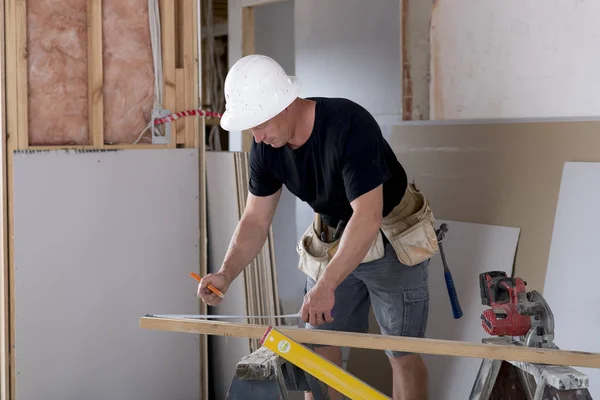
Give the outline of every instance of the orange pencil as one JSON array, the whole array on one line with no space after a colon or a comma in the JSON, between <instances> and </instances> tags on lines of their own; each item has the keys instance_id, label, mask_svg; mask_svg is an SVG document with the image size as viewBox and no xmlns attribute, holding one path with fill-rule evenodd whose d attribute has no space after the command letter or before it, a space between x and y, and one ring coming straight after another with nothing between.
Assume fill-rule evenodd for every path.
<instances>
[{"instance_id":1,"label":"orange pencil","mask_svg":"<svg viewBox=\"0 0 600 400\"><path fill-rule=\"evenodd\" d=\"M223 298L224 300L224 295L219 289L215 288L212 284L208 284L207 287L214 293L221 298ZM201 279L199 275L191 271L190 276L199 282L201 282Z\"/></svg>"}]
</instances>

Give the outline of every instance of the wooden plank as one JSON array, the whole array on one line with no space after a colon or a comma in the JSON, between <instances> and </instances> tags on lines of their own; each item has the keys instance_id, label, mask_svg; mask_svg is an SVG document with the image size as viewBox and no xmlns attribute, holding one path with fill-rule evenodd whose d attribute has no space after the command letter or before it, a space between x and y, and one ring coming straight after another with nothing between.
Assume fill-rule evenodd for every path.
<instances>
[{"instance_id":1,"label":"wooden plank","mask_svg":"<svg viewBox=\"0 0 600 400\"><path fill-rule=\"evenodd\" d=\"M265 347L260 347L260 348L240 360L236 366L236 375L241 378L255 380L264 380L269 379L274 376L275 372L274 364L276 364L278 356L273 352Z\"/></svg>"},{"instance_id":2,"label":"wooden plank","mask_svg":"<svg viewBox=\"0 0 600 400\"><path fill-rule=\"evenodd\" d=\"M0 146L2 151L1 177L2 183L1 193L2 201L2 210L0 216L2 220L0 226L2 241L1 251L0 288L2 295L0 299L0 308L2 315L0 322L0 400L6 400L10 398L10 366L9 330L10 322L9 295L10 291L9 284L9 222L9 197L8 192L9 182L8 167L10 142L15 142L9 139L11 135L8 133L16 131L16 102L5 103L7 93L14 93L14 85L6 81L6 69L14 71L14 49L11 45L14 41L14 20L10 20L10 15L11 1L5 1L0 8L0 22L1 26L0 31L1 43L5 43L5 52L0 52L0 65L5 66L0 68L2 75L1 80L2 90L0 90L0 112L2 116L2 121L6 121L6 117L10 115L9 120L0 128L2 137ZM11 91L6 88L7 83L10 87Z\"/></svg>"},{"instance_id":3,"label":"wooden plank","mask_svg":"<svg viewBox=\"0 0 600 400\"><path fill-rule=\"evenodd\" d=\"M183 7L183 37L181 38L183 42L183 63L184 79L185 85L183 106L185 110L195 109L199 108L198 97L198 75L197 36L198 31L195 22L195 6L196 2L193 0L183 0L182 9ZM195 147L196 132L199 126L197 120L203 117L192 116L186 118L184 132L184 139L185 147Z\"/></svg>"},{"instance_id":4,"label":"wooden plank","mask_svg":"<svg viewBox=\"0 0 600 400\"><path fill-rule=\"evenodd\" d=\"M7 236L5 243L7 249L4 255L3 282L3 346L2 395L12 399L16 397L15 388L15 359L12 353L15 344L14 325L14 260L12 256L14 249L14 229L12 208L14 203L13 188L13 151L17 149L26 149L28 145L28 113L27 76L27 35L26 0L4 0L5 14L6 76L12 78L6 80L6 97L12 100L7 103L6 146L4 155L6 164L5 178L6 182L4 196L6 196L5 232Z\"/></svg>"},{"instance_id":5,"label":"wooden plank","mask_svg":"<svg viewBox=\"0 0 600 400\"><path fill-rule=\"evenodd\" d=\"M242 0L242 7L259 6L265 5L282 2L289 1L287 0Z\"/></svg>"},{"instance_id":6,"label":"wooden plank","mask_svg":"<svg viewBox=\"0 0 600 400\"><path fill-rule=\"evenodd\" d=\"M163 149L171 147L165 144L150 144L144 143L142 144L115 144L111 145L107 144L102 148L106 150L115 149L123 150L124 149ZM98 149L93 145L47 145L45 146L31 146L27 149L34 151L53 150L58 150L62 149L69 150L91 150Z\"/></svg>"},{"instance_id":7,"label":"wooden plank","mask_svg":"<svg viewBox=\"0 0 600 400\"><path fill-rule=\"evenodd\" d=\"M175 19L175 2L172 0L159 0L160 11L162 54L163 84L163 108L168 110L172 113L176 112L176 44L175 40L176 36ZM176 140L171 140L169 144L170 149L176 147ZM173 130L175 129L175 124L172 124Z\"/></svg>"},{"instance_id":8,"label":"wooden plank","mask_svg":"<svg viewBox=\"0 0 600 400\"><path fill-rule=\"evenodd\" d=\"M195 119L194 142L191 144L198 149L198 161L200 186L199 184L200 230L199 241L200 261L199 270L200 276L204 276L208 274L207 210L206 205L206 168L205 145L205 117ZM202 79L202 65L199 61L202 53L202 42L200 38L201 26L201 1L198 0L194 2L194 9L195 23L193 24L194 64L194 81L195 91L194 93L196 104L202 105L202 91L200 90ZM208 337L204 335L199 337L200 343L200 360L201 364L200 389L203 399L209 399L209 376ZM200 313L204 314L208 314L208 307L204 302L199 301L200 309Z\"/></svg>"},{"instance_id":9,"label":"wooden plank","mask_svg":"<svg viewBox=\"0 0 600 400\"><path fill-rule=\"evenodd\" d=\"M401 0L401 25L402 29L401 40L401 46L403 78L402 107L402 120L412 120L412 108L413 94L409 53L409 34L408 36L409 28L409 0Z\"/></svg>"},{"instance_id":10,"label":"wooden plank","mask_svg":"<svg viewBox=\"0 0 600 400\"><path fill-rule=\"evenodd\" d=\"M27 27L26 0L17 0L15 10L16 32L15 38L16 42L16 66L17 88L17 100L18 122L18 149L26 149L29 143L28 130L28 73L27 50Z\"/></svg>"},{"instance_id":11,"label":"wooden plank","mask_svg":"<svg viewBox=\"0 0 600 400\"><path fill-rule=\"evenodd\" d=\"M88 95L89 135L91 138L91 142L95 147L100 148L104 146L103 105L103 61L102 0L87 0L87 24L88 46L87 54L88 66Z\"/></svg>"},{"instance_id":12,"label":"wooden plank","mask_svg":"<svg viewBox=\"0 0 600 400\"><path fill-rule=\"evenodd\" d=\"M252 6L242 7L242 56L246 56L255 53L255 27L254 10ZM252 133L249 129L242 131L242 151L250 151L252 143Z\"/></svg>"},{"instance_id":13,"label":"wooden plank","mask_svg":"<svg viewBox=\"0 0 600 400\"><path fill-rule=\"evenodd\" d=\"M183 110L185 106L185 92L186 90L184 70L183 68L176 68L176 107L177 111ZM175 139L177 144L183 144L185 137L185 127L187 120L192 117L184 117L180 119L173 122L174 131L172 131L175 135Z\"/></svg>"},{"instance_id":14,"label":"wooden plank","mask_svg":"<svg viewBox=\"0 0 600 400\"><path fill-rule=\"evenodd\" d=\"M278 331L294 340L304 344L316 344L338 346L342 343L346 347L379 350L392 350L413 352L423 354L432 354L452 356L529 362L556 365L566 365L576 367L600 368L600 353L596 353L505 345L501 345L444 340L345 332L311 330L300 328L277 328ZM195 319L180 319L145 316L140 318L140 327L145 329L236 337L245 337L257 339L262 338L269 326L263 325L237 323Z\"/></svg>"}]
</instances>

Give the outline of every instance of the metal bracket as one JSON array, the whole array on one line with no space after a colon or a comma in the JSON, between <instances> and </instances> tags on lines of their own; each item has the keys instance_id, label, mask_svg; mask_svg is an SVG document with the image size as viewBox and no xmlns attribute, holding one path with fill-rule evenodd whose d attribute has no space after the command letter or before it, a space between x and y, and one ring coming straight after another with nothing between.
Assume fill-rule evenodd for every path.
<instances>
[{"instance_id":1,"label":"metal bracket","mask_svg":"<svg viewBox=\"0 0 600 400\"><path fill-rule=\"evenodd\" d=\"M173 122L167 122L163 124L164 128L164 135L161 135L159 127L154 125L156 119L163 118L168 116L172 114L169 110L152 110L151 119L152 144L169 144L172 139L172 132Z\"/></svg>"}]
</instances>

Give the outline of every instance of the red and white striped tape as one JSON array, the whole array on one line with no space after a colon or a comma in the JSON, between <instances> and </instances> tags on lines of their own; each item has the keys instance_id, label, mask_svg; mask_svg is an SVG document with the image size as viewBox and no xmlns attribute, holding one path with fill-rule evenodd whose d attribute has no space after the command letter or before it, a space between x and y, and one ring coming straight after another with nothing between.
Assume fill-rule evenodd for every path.
<instances>
[{"instance_id":1,"label":"red and white striped tape","mask_svg":"<svg viewBox=\"0 0 600 400\"><path fill-rule=\"evenodd\" d=\"M192 109L194 110L189 110L178 112L162 118L158 118L154 120L154 125L158 125L163 124L167 122L172 122L177 120L181 118L181 117L197 115L200 116L206 116L210 117L221 118L223 115L215 112L207 111L200 109Z\"/></svg>"}]
</instances>

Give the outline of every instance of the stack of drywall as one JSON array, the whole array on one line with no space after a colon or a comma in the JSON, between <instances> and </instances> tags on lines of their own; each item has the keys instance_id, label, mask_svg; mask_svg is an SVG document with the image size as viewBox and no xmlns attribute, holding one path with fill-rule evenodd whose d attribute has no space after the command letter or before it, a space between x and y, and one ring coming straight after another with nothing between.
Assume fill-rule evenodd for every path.
<instances>
[{"instance_id":1,"label":"stack of drywall","mask_svg":"<svg viewBox=\"0 0 600 400\"><path fill-rule=\"evenodd\" d=\"M212 274L220 269L235 230L246 204L248 185L248 159L245 153L211 151L206 153L207 193L208 269ZM230 285L225 298L218 306L208 308L210 313L220 315L272 315L279 312L279 303L274 270L275 268L272 236L270 233L261 252ZM255 339L216 336L211 338L209 347L211 383L215 398L225 398L238 361L258 347ZM278 320L257 320L249 319L248 323L279 324Z\"/></svg>"},{"instance_id":2,"label":"stack of drywall","mask_svg":"<svg viewBox=\"0 0 600 400\"><path fill-rule=\"evenodd\" d=\"M273 240L272 230L270 230L266 241L261 251L245 270L244 276L245 280L247 315L271 315L280 314L275 272L275 266ZM247 152L233 153L237 188L238 210L238 218L242 217L246 204L248 192L249 168L249 160ZM250 323L275 325L278 321L274 318L268 320L262 319L249 319ZM258 340L252 338L251 343L251 351L258 349Z\"/></svg>"}]
</instances>

